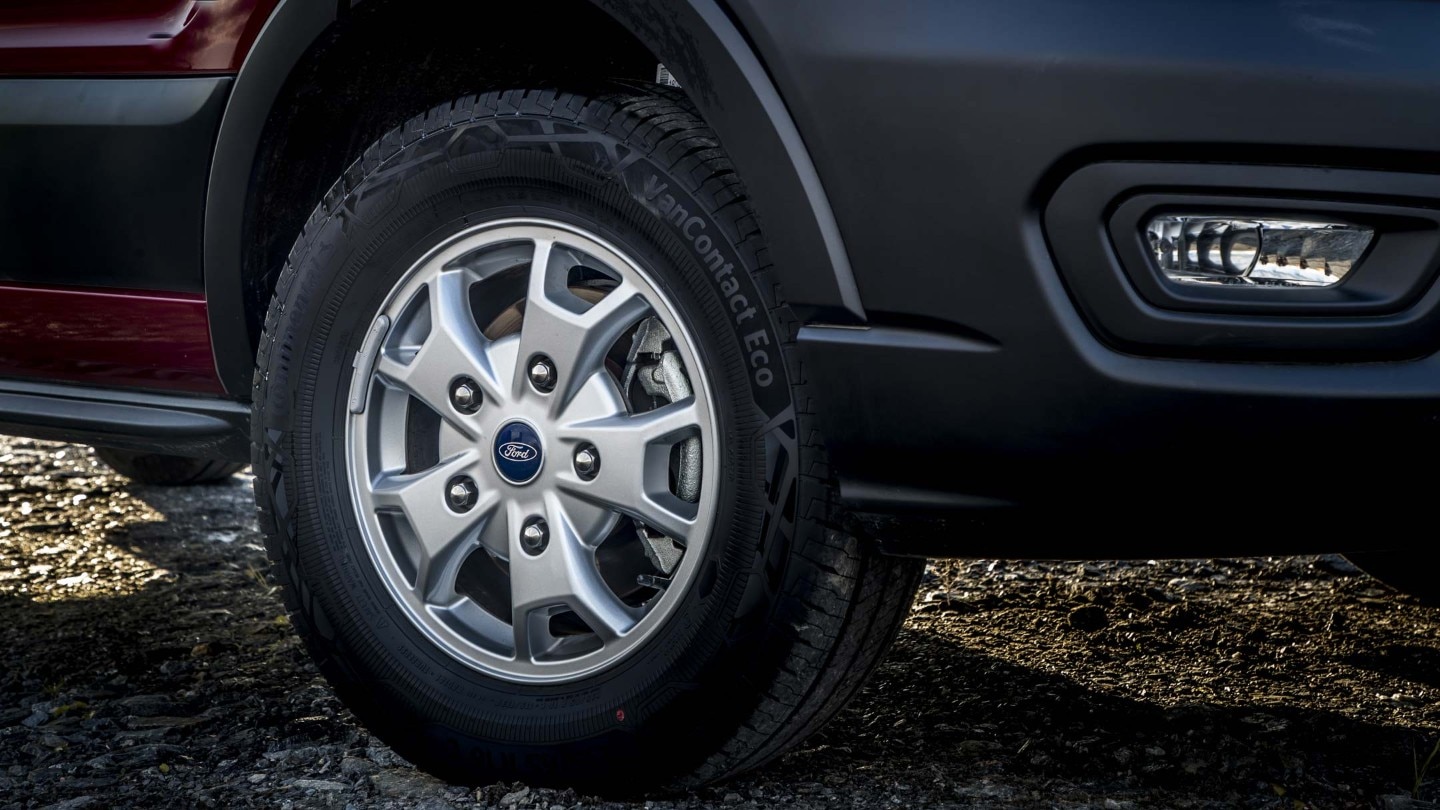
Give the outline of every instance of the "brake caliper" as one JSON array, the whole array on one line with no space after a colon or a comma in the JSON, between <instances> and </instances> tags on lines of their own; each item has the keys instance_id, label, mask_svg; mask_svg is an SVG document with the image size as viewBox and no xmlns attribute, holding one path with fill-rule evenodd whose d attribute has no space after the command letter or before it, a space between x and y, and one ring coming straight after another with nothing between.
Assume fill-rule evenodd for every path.
<instances>
[{"instance_id":1,"label":"brake caliper","mask_svg":"<svg viewBox=\"0 0 1440 810\"><path fill-rule=\"evenodd\" d=\"M630 402L630 394L636 381L647 396L670 403L679 402L692 396L692 389L669 332L657 317L651 316L636 328L623 373L622 387L631 410L635 412L634 403ZM678 457L674 467L677 497L691 503L698 501L701 482L701 445L698 437L691 437L678 444ZM639 533L645 542L646 554L654 566L668 576L673 571L683 551L671 538L662 536L654 537L642 527Z\"/></svg>"}]
</instances>

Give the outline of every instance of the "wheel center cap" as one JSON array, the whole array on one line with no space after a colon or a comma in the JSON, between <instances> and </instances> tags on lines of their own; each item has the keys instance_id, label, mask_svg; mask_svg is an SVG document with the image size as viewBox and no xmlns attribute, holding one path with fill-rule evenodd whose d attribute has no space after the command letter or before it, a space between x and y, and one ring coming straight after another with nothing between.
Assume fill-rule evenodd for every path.
<instances>
[{"instance_id":1,"label":"wheel center cap","mask_svg":"<svg viewBox=\"0 0 1440 810\"><path fill-rule=\"evenodd\" d=\"M496 469L505 480L518 485L527 484L537 476L543 464L542 442L538 431L528 423L520 420L512 420L501 427L494 436L493 457Z\"/></svg>"}]
</instances>

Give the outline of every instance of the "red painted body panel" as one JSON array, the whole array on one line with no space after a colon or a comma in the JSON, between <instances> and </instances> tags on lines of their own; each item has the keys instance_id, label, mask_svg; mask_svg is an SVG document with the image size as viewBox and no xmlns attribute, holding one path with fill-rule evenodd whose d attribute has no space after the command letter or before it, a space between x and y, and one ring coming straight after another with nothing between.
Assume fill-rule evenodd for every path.
<instances>
[{"instance_id":1,"label":"red painted body panel","mask_svg":"<svg viewBox=\"0 0 1440 810\"><path fill-rule=\"evenodd\" d=\"M224 394L214 368L204 297L198 294L87 288L63 288L0 284L0 376L83 382L90 385L156 389L211 394Z\"/></svg>"},{"instance_id":2,"label":"red painted body panel","mask_svg":"<svg viewBox=\"0 0 1440 810\"><path fill-rule=\"evenodd\" d=\"M126 75L236 72L279 0L6 0L0 3L0 75Z\"/></svg>"}]
</instances>

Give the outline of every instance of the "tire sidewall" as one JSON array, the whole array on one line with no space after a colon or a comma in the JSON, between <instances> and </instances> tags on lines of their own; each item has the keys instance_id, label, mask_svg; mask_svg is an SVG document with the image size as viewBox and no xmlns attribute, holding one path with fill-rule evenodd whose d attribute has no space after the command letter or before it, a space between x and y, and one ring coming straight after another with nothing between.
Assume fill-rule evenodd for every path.
<instances>
[{"instance_id":1,"label":"tire sidewall","mask_svg":"<svg viewBox=\"0 0 1440 810\"><path fill-rule=\"evenodd\" d=\"M772 301L753 281L759 258L737 248L737 230L687 193L683 180L646 158L619 156L623 141L592 129L594 144L566 140L562 150L519 148L509 140L527 121L510 118L503 129L483 120L461 129L414 141L369 172L335 204L293 263L296 275L278 327L291 349L290 373L274 375L284 386L267 390L264 420L280 429L292 470L285 478L300 568L328 631L318 633L337 682L371 725L405 754L458 765L451 778L473 779L566 772L575 783L601 783L636 756L677 775L693 766L699 751L734 731L734 712L744 712L744 692L715 683L733 675L730 661L754 641L735 621L766 589L758 572L775 553L766 540L780 536L776 505L766 498L767 456L794 436L774 427L794 413ZM690 330L714 400L722 458L715 525L687 594L648 642L614 667L575 683L533 686L498 681L461 664L425 639L391 598L368 556L352 504L344 437L352 361L366 330L394 285L419 258L441 241L480 222L516 216L556 219L585 227L631 255L672 302ZM677 732L691 738L688 746L675 745ZM546 129L539 115L531 132Z\"/></svg>"}]
</instances>

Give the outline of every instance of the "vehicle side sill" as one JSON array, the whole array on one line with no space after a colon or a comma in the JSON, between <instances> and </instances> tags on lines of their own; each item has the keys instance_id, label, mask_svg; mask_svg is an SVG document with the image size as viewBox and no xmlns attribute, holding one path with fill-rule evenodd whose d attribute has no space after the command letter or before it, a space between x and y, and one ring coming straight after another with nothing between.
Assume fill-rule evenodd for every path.
<instances>
[{"instance_id":1,"label":"vehicle side sill","mask_svg":"<svg viewBox=\"0 0 1440 810\"><path fill-rule=\"evenodd\" d=\"M241 461L249 458L249 408L243 404L222 399L0 379L0 432L31 437L178 455Z\"/></svg>"}]
</instances>

